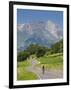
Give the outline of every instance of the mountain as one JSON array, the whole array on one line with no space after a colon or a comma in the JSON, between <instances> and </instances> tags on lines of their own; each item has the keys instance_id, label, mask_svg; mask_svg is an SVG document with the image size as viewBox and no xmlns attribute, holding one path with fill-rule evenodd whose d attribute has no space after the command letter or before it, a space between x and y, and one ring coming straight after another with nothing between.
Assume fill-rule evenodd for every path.
<instances>
[{"instance_id":1,"label":"mountain","mask_svg":"<svg viewBox=\"0 0 71 90\"><path fill-rule=\"evenodd\" d=\"M22 24L17 25L17 43L18 51L26 49L30 44L37 44L48 47L51 47L51 45L57 42L63 38L63 32L59 25L58 25L53 22L49 20L47 22L41 21L34 22Z\"/></svg>"}]
</instances>

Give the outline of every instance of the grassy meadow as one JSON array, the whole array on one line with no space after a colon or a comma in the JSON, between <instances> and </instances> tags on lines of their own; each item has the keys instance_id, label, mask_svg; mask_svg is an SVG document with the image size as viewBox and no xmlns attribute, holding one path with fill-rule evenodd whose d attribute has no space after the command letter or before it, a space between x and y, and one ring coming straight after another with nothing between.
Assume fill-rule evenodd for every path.
<instances>
[{"instance_id":1,"label":"grassy meadow","mask_svg":"<svg viewBox=\"0 0 71 90\"><path fill-rule=\"evenodd\" d=\"M35 67L41 68L44 65L45 69L47 69L47 70L63 70L63 54L62 53L57 53L58 54L46 55L42 57L36 58L36 56L34 55L33 59L35 57L37 60L38 62ZM31 60L30 59L27 61L27 60L26 61L18 62L18 65L17 65L17 80L36 80L37 79L37 75L34 73L33 72L30 72L26 70L26 67L31 66ZM29 62L28 61L29 61Z\"/></svg>"},{"instance_id":2,"label":"grassy meadow","mask_svg":"<svg viewBox=\"0 0 71 90\"><path fill-rule=\"evenodd\" d=\"M53 70L63 69L63 54L61 53L56 53L58 54L47 55L49 56L46 55L42 57L38 58L39 64L36 65L39 67L40 67L44 65L45 67L46 68L50 70L50 69Z\"/></svg>"},{"instance_id":3,"label":"grassy meadow","mask_svg":"<svg viewBox=\"0 0 71 90\"><path fill-rule=\"evenodd\" d=\"M30 72L28 72L25 68L30 65L28 61L21 61L23 62L18 62L17 69L17 80L32 80L37 79L37 77L34 73Z\"/></svg>"}]
</instances>

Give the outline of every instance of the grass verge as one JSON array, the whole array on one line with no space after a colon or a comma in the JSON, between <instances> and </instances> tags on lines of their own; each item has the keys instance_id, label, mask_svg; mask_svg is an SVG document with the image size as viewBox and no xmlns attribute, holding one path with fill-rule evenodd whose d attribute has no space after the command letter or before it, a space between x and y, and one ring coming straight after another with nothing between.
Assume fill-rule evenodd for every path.
<instances>
[{"instance_id":1,"label":"grass verge","mask_svg":"<svg viewBox=\"0 0 71 90\"><path fill-rule=\"evenodd\" d=\"M23 62L18 62L17 67L17 80L33 80L37 79L37 76L33 73L26 70L25 68L30 65L28 62L29 61L21 61Z\"/></svg>"}]
</instances>

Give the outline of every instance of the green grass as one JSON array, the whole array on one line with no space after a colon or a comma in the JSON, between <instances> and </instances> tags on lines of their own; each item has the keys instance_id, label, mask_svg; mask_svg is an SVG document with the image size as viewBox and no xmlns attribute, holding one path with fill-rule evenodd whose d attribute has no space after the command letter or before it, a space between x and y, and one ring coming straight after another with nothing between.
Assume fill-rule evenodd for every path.
<instances>
[{"instance_id":1,"label":"green grass","mask_svg":"<svg viewBox=\"0 0 71 90\"><path fill-rule=\"evenodd\" d=\"M37 77L34 73L26 71L26 69L25 68L30 65L27 61L21 61L23 62L18 62L17 69L17 80L33 80L37 79Z\"/></svg>"},{"instance_id":2,"label":"green grass","mask_svg":"<svg viewBox=\"0 0 71 90\"><path fill-rule=\"evenodd\" d=\"M42 57L38 58L37 59L35 55L31 55L37 60L39 61L37 62L41 62L37 64L36 67L42 67L44 65L46 69L51 70L62 70L63 68L63 54L61 53L56 53L58 54L46 55ZM25 68L30 65L31 65L31 61L32 61L29 57L29 60L27 61L18 62L17 65L17 80L36 80L37 78L37 76L32 72L28 72Z\"/></svg>"},{"instance_id":3,"label":"green grass","mask_svg":"<svg viewBox=\"0 0 71 90\"><path fill-rule=\"evenodd\" d=\"M25 67L30 65L28 61L22 61L17 63L17 67L21 67L25 68Z\"/></svg>"},{"instance_id":4,"label":"green grass","mask_svg":"<svg viewBox=\"0 0 71 90\"><path fill-rule=\"evenodd\" d=\"M48 69L63 69L63 54L62 53L58 54L60 53L51 55L48 56L46 55L42 57L38 58L38 61L41 63L36 66L41 67L43 65Z\"/></svg>"}]
</instances>

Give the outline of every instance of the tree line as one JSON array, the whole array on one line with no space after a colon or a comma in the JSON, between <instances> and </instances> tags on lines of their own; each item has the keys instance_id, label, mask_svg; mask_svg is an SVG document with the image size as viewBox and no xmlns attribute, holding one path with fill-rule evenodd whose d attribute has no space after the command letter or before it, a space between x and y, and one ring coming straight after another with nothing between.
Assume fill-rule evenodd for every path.
<instances>
[{"instance_id":1,"label":"tree line","mask_svg":"<svg viewBox=\"0 0 71 90\"><path fill-rule=\"evenodd\" d=\"M51 54L63 52L63 40L60 40L60 41L52 45L51 48L46 47L38 45L39 44L33 44L29 45L29 47L25 50L18 53L17 58L18 61L23 61L30 57L30 55L31 55L35 54L37 58L44 56L46 53L47 55Z\"/></svg>"}]
</instances>

